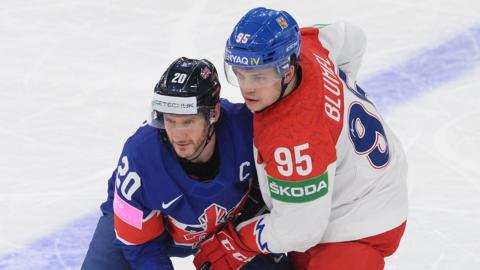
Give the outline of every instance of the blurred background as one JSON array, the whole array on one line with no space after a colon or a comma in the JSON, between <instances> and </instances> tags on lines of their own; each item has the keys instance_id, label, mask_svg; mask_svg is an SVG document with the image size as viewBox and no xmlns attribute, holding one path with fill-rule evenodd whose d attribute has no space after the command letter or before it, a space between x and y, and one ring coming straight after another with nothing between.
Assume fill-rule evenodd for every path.
<instances>
[{"instance_id":1,"label":"blurred background","mask_svg":"<svg viewBox=\"0 0 480 270\"><path fill-rule=\"evenodd\" d=\"M239 90L227 84L223 75L223 50L225 42L236 22L251 8L259 6L285 10L292 14L301 26L346 20L362 28L367 33L368 44L358 82L377 104L384 117L403 142L409 159L409 185L410 211L406 233L396 254L388 259L386 269L480 269L480 143L480 2L476 0L394 0L250 1L204 1L48 0L0 0L0 269L79 269L100 213L99 206L106 198L107 181L115 167L124 142L146 118L154 86L167 66L179 56L210 59L218 68L222 83L222 96L238 102L243 102ZM173 260L177 269L193 269L190 258Z\"/></svg>"}]
</instances>

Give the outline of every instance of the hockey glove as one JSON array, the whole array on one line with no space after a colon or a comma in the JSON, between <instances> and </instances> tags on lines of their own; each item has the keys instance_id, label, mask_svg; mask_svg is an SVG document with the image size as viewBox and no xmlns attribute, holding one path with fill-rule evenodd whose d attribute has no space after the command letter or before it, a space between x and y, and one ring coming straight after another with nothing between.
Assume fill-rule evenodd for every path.
<instances>
[{"instance_id":1,"label":"hockey glove","mask_svg":"<svg viewBox=\"0 0 480 270\"><path fill-rule=\"evenodd\" d=\"M227 270L231 269L235 270L239 269L255 257L259 252L250 250L241 242L235 229L231 223L229 222L227 227L217 233L208 239L201 243L193 261L197 270Z\"/></svg>"}]
</instances>

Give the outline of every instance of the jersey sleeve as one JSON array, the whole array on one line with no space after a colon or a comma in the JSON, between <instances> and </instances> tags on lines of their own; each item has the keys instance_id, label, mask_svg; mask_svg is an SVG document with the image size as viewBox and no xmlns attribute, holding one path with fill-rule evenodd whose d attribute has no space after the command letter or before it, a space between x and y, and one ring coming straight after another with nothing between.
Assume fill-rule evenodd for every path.
<instances>
[{"instance_id":1,"label":"jersey sleeve","mask_svg":"<svg viewBox=\"0 0 480 270\"><path fill-rule=\"evenodd\" d=\"M320 242L329 221L332 198L331 188L333 184L335 169L334 163L329 165L327 170L317 176L301 181L294 181L274 179L266 174L265 168L263 164L257 162L257 173L259 178L263 178L267 187L261 191L264 198L271 198L267 204L272 212L254 218L244 222L237 227L240 238L250 249L265 253L283 253L293 251L303 252Z\"/></svg>"},{"instance_id":2,"label":"jersey sleeve","mask_svg":"<svg viewBox=\"0 0 480 270\"><path fill-rule=\"evenodd\" d=\"M159 210L152 209L146 205L144 196L145 192L142 187L142 177L147 177L142 172L142 165L136 160L134 155L129 152L128 141L123 150L115 175L115 183L113 203L114 223L116 238L115 245L122 250L125 257L133 269L174 269L166 250L166 245L163 236L165 229L161 213Z\"/></svg>"},{"instance_id":3,"label":"jersey sleeve","mask_svg":"<svg viewBox=\"0 0 480 270\"><path fill-rule=\"evenodd\" d=\"M351 78L355 81L362 61L362 58L366 48L366 36L363 30L347 22L342 21L328 25L319 25L315 27L320 28L319 35L319 39L322 44L330 53L329 57L333 60L333 62Z\"/></svg>"}]
</instances>

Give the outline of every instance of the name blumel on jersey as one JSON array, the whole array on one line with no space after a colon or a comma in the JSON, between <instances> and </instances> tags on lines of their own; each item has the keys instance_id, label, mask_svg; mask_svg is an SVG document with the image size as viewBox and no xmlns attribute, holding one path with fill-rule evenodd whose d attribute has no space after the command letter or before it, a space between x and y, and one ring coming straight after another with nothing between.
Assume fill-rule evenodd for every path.
<instances>
[{"instance_id":1,"label":"name blumel on jersey","mask_svg":"<svg viewBox=\"0 0 480 270\"><path fill-rule=\"evenodd\" d=\"M322 30L315 28L303 28L300 61L302 79L297 89L271 107L254 115L254 141L257 171L263 199L272 212L244 223L238 227L242 240L251 248L266 252L304 251L318 243L354 240L378 234L399 226L407 217L406 159L400 144L395 136L377 112L374 105L360 88L337 66L332 55L340 55L328 50L322 43ZM344 25L339 24L336 38L331 40L341 40ZM339 49L329 44L329 49Z\"/></svg>"}]
</instances>

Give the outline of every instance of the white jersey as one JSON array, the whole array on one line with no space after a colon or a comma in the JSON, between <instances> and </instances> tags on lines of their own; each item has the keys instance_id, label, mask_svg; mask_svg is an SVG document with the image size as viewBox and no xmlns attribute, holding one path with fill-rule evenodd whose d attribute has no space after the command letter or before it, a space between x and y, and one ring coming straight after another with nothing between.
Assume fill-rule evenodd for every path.
<instances>
[{"instance_id":1,"label":"white jersey","mask_svg":"<svg viewBox=\"0 0 480 270\"><path fill-rule=\"evenodd\" d=\"M375 106L354 82L365 47L365 37L362 31L345 22L341 22L321 28L303 28L300 61L302 80L297 89L270 108L254 115L254 143L260 187L265 201L272 212L240 224L237 228L241 238L250 248L265 252L281 253L291 251L304 251L320 243L354 240L380 234L401 225L407 219L407 161L400 143L378 113Z\"/></svg>"}]
</instances>

